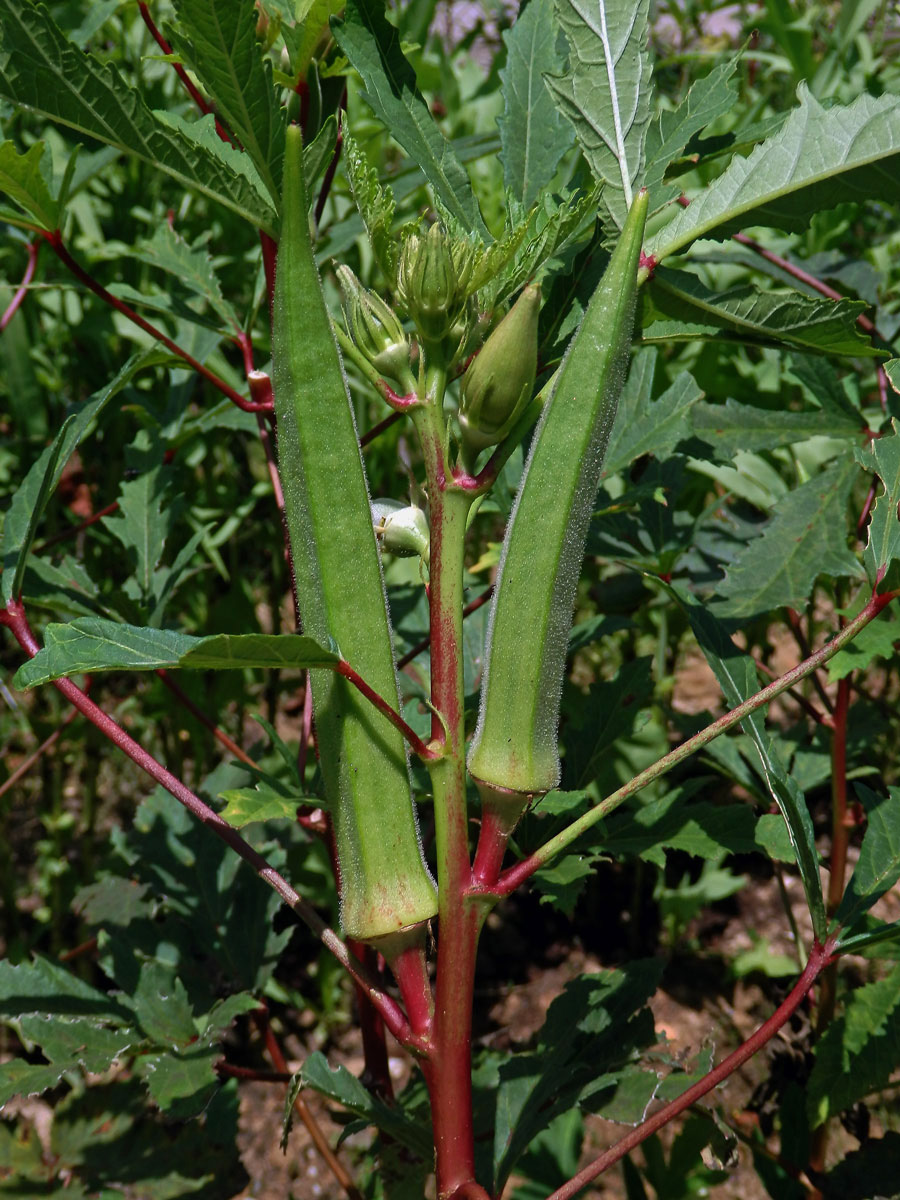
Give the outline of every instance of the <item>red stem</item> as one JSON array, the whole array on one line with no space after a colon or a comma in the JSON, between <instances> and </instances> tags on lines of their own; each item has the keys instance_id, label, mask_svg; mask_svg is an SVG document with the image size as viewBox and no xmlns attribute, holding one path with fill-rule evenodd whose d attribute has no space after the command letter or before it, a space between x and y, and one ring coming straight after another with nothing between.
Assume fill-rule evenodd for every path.
<instances>
[{"instance_id":1,"label":"red stem","mask_svg":"<svg viewBox=\"0 0 900 1200\"><path fill-rule=\"evenodd\" d=\"M231 848L269 885L335 956L354 978L366 988L372 1002L379 1009L387 1027L402 1044L410 1044L416 1041L401 1009L382 987L349 952L343 941L329 928L311 905L300 896L283 877L226 822L138 743L68 678L52 681L58 691L106 737ZM13 600L5 610L0 611L0 624L6 625L30 658L41 649L29 625L22 605Z\"/></svg>"},{"instance_id":2,"label":"red stem","mask_svg":"<svg viewBox=\"0 0 900 1200\"><path fill-rule=\"evenodd\" d=\"M824 968L831 960L834 948L833 940L829 939L824 946L817 943L813 946L805 969L789 995L773 1014L753 1035L709 1073L674 1100L659 1110L549 1196L547 1200L570 1200L585 1186L623 1158L628 1153L709 1092L757 1053L786 1022L804 1000L811 986Z\"/></svg>"},{"instance_id":3,"label":"red stem","mask_svg":"<svg viewBox=\"0 0 900 1200\"><path fill-rule=\"evenodd\" d=\"M430 645L430 633L400 657L397 662L398 671L407 665ZM492 584L478 597L465 606L463 613L464 619L488 602L493 594L494 588Z\"/></svg>"},{"instance_id":4,"label":"red stem","mask_svg":"<svg viewBox=\"0 0 900 1200\"><path fill-rule=\"evenodd\" d=\"M390 966L400 990L413 1032L424 1039L431 1033L434 1010L434 1001L427 969L427 962L422 944L414 944L402 950L391 959Z\"/></svg>"},{"instance_id":5,"label":"red stem","mask_svg":"<svg viewBox=\"0 0 900 1200\"><path fill-rule=\"evenodd\" d=\"M440 757L440 752L426 745L396 710L357 673L344 659L335 666L335 671L346 679L380 712L396 727L407 741L414 753L424 761L432 761Z\"/></svg>"},{"instance_id":6,"label":"red stem","mask_svg":"<svg viewBox=\"0 0 900 1200\"><path fill-rule=\"evenodd\" d=\"M331 188L341 156L343 141L342 131L339 118L339 124L334 153L323 178L322 186L317 201L314 216L314 227L318 229ZM339 113L346 107L347 91L345 87L338 109Z\"/></svg>"},{"instance_id":7,"label":"red stem","mask_svg":"<svg viewBox=\"0 0 900 1200\"><path fill-rule=\"evenodd\" d=\"M41 757L59 740L65 727L69 725L78 713L72 709L65 717L57 728L39 745L35 751L25 759L19 765L0 786L0 798L22 778Z\"/></svg>"},{"instance_id":8,"label":"red stem","mask_svg":"<svg viewBox=\"0 0 900 1200\"><path fill-rule=\"evenodd\" d=\"M198 707L174 680L165 668L160 668L154 672L179 701L226 749L242 762L254 767L258 765L250 756L216 725L214 721Z\"/></svg>"},{"instance_id":9,"label":"red stem","mask_svg":"<svg viewBox=\"0 0 900 1200\"><path fill-rule=\"evenodd\" d=\"M18 310L26 295L34 275L41 244L40 239L28 244L28 260L22 280L9 305L0 318L0 332L4 331Z\"/></svg>"},{"instance_id":10,"label":"red stem","mask_svg":"<svg viewBox=\"0 0 900 1200\"><path fill-rule=\"evenodd\" d=\"M388 1102L392 1102L394 1094L386 1042L384 1024L378 1012L373 1008L365 992L354 983L360 1031L362 1038L365 1067L361 1080L370 1091ZM348 938L348 947L367 967L373 975L382 975L377 951L371 946ZM415 1024L410 1021L415 1033Z\"/></svg>"},{"instance_id":11,"label":"red stem","mask_svg":"<svg viewBox=\"0 0 900 1200\"><path fill-rule=\"evenodd\" d=\"M369 444L405 415L402 411L394 411L360 437L360 446L364 447Z\"/></svg>"},{"instance_id":12,"label":"red stem","mask_svg":"<svg viewBox=\"0 0 900 1200\"><path fill-rule=\"evenodd\" d=\"M164 333L99 284L91 275L74 260L63 244L59 230L52 232L44 232L45 239L62 262L88 289L188 364L238 407L247 412L272 412L272 403L260 404L247 400L213 372L180 347Z\"/></svg>"},{"instance_id":13,"label":"red stem","mask_svg":"<svg viewBox=\"0 0 900 1200\"><path fill-rule=\"evenodd\" d=\"M66 529L47 539L36 548L36 552L41 552L72 536L76 536L103 518L117 511L119 507L118 500L113 502L76 525Z\"/></svg>"}]
</instances>

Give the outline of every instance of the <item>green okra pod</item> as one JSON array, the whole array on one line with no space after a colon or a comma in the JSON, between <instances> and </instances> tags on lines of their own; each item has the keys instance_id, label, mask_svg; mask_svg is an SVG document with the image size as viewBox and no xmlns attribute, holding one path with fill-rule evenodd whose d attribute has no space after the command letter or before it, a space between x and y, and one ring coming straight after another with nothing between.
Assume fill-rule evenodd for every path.
<instances>
[{"instance_id":1,"label":"green okra pod","mask_svg":"<svg viewBox=\"0 0 900 1200\"><path fill-rule=\"evenodd\" d=\"M583 550L605 450L625 375L633 329L639 259L647 209L646 192L637 195L615 250L561 364L538 427L505 536L489 624L478 724L468 757L469 771L479 784L486 802L512 808L513 820L528 797L543 794L558 784L560 772L557 729L568 636Z\"/></svg>"},{"instance_id":2,"label":"green okra pod","mask_svg":"<svg viewBox=\"0 0 900 1200\"><path fill-rule=\"evenodd\" d=\"M327 645L330 639L358 674L397 710L400 706L385 596L367 486L348 390L315 263L310 237L300 130L291 126L286 142L282 225L278 251L273 321L273 376L279 456L298 602L304 632ZM437 910L435 888L423 859L411 794L405 745L398 731L340 676L315 670L311 675L320 762L333 823L341 880L342 923L346 934L362 941L377 938L429 920Z\"/></svg>"}]
</instances>

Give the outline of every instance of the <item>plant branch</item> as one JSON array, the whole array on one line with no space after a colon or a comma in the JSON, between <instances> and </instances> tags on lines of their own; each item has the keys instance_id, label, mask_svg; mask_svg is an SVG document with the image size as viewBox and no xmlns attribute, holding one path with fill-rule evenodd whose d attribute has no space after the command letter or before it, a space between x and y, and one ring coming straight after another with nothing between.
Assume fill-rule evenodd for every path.
<instances>
[{"instance_id":1,"label":"plant branch","mask_svg":"<svg viewBox=\"0 0 900 1200\"><path fill-rule=\"evenodd\" d=\"M626 800L713 740L733 727L823 665L884 609L898 593L874 594L862 611L831 640L797 666L735 708L731 710L640 773L526 858L502 873L495 887L480 890L495 895L507 895L592 826L613 811Z\"/></svg>"},{"instance_id":2,"label":"plant branch","mask_svg":"<svg viewBox=\"0 0 900 1200\"><path fill-rule=\"evenodd\" d=\"M65 717L57 728L26 758L19 765L0 786L0 798L22 778L26 775L33 765L59 740L65 727L69 725L77 715L77 711L73 709Z\"/></svg>"},{"instance_id":3,"label":"plant branch","mask_svg":"<svg viewBox=\"0 0 900 1200\"><path fill-rule=\"evenodd\" d=\"M430 644L431 638L429 634L400 657L397 661L398 670L402 669L420 654L426 650ZM476 611L490 600L495 587L491 585L478 597L465 606L462 614L464 619Z\"/></svg>"},{"instance_id":4,"label":"plant branch","mask_svg":"<svg viewBox=\"0 0 900 1200\"><path fill-rule=\"evenodd\" d=\"M59 230L51 232L44 231L43 236L60 260L89 290L188 364L238 407L247 412L271 412L273 407L271 402L260 404L245 398L212 371L179 346L161 330L141 316L128 305L107 290L71 256L62 241Z\"/></svg>"},{"instance_id":5,"label":"plant branch","mask_svg":"<svg viewBox=\"0 0 900 1200\"><path fill-rule=\"evenodd\" d=\"M40 248L42 241L36 239L28 244L28 261L20 284L6 309L0 317L0 332L4 331L21 305L27 293L35 272Z\"/></svg>"},{"instance_id":6,"label":"plant branch","mask_svg":"<svg viewBox=\"0 0 900 1200\"><path fill-rule=\"evenodd\" d=\"M200 709L174 680L165 668L158 668L155 673L161 681L188 711L231 753L242 762L255 768L258 764L239 746L226 734L221 730L209 716Z\"/></svg>"},{"instance_id":7,"label":"plant branch","mask_svg":"<svg viewBox=\"0 0 900 1200\"><path fill-rule=\"evenodd\" d=\"M396 411L390 414L360 437L360 446L364 448L376 439L404 416L404 412Z\"/></svg>"},{"instance_id":8,"label":"plant branch","mask_svg":"<svg viewBox=\"0 0 900 1200\"><path fill-rule=\"evenodd\" d=\"M365 990L385 1021L386 1026L401 1043L414 1046L415 1040L406 1018L394 1000L349 952L345 944L319 915L271 865L224 820L161 764L67 677L52 681L57 690L103 734L231 848L280 896L283 901L311 930ZM40 646L29 626L23 606L14 600L0 614L0 624L6 625L30 658L39 652Z\"/></svg>"},{"instance_id":9,"label":"plant branch","mask_svg":"<svg viewBox=\"0 0 900 1200\"><path fill-rule=\"evenodd\" d=\"M830 939L823 945L814 945L805 969L788 996L765 1023L736 1050L705 1076L674 1100L667 1104L596 1159L565 1184L550 1195L546 1200L570 1200L589 1183L619 1161L628 1153L709 1092L757 1053L787 1021L804 1000L810 988L824 968L831 960L834 949L834 940Z\"/></svg>"}]
</instances>

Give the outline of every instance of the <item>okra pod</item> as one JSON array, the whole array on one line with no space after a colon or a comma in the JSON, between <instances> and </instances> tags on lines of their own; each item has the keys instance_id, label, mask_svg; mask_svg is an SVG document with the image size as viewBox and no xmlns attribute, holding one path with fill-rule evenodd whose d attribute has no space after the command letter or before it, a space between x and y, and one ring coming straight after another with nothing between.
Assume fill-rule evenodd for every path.
<instances>
[{"instance_id":1,"label":"okra pod","mask_svg":"<svg viewBox=\"0 0 900 1200\"><path fill-rule=\"evenodd\" d=\"M398 711L400 705L382 575L372 521L368 489L345 376L327 310L311 244L300 131L292 126L287 132L281 234L278 251L273 319L273 381L278 430L278 449L299 610L304 633L334 645L360 676ZM347 935L359 940L373 940L429 920L437 910L435 887L423 859L411 792L405 744L396 729L342 678L331 672L312 672L311 678L320 763L333 825L340 873L342 925Z\"/></svg>"},{"instance_id":2,"label":"okra pod","mask_svg":"<svg viewBox=\"0 0 900 1200\"><path fill-rule=\"evenodd\" d=\"M508 809L513 821L529 798L555 788L560 776L557 729L568 637L584 546L609 435L624 380L633 330L639 259L647 209L647 193L637 195L611 259L564 357L537 430L505 536L489 622L478 722L468 759L469 772L479 784L485 801Z\"/></svg>"}]
</instances>

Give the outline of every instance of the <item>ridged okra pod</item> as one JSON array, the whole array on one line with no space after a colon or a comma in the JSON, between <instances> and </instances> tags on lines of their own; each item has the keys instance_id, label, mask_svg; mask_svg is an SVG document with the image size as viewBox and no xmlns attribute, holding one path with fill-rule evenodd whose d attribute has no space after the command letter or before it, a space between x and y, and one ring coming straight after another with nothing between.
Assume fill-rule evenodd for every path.
<instances>
[{"instance_id":1,"label":"ridged okra pod","mask_svg":"<svg viewBox=\"0 0 900 1200\"><path fill-rule=\"evenodd\" d=\"M611 259L564 357L537 430L505 536L489 624L478 724L467 761L471 775L479 782L485 803L506 808L513 821L528 797L543 794L558 784L560 774L557 729L568 637L583 550L606 446L625 377L634 321L638 266L647 209L647 195L641 192L635 200Z\"/></svg>"},{"instance_id":2,"label":"ridged okra pod","mask_svg":"<svg viewBox=\"0 0 900 1200\"><path fill-rule=\"evenodd\" d=\"M288 129L285 158L282 226L278 250L273 322L273 374L280 465L302 631L326 644L331 640L357 673L398 711L400 703L381 570L372 522L368 489L345 377L313 255L302 164L302 143L299 128ZM334 830L341 880L342 925L347 935L364 941L378 938L432 918L437 910L435 889L423 859L411 793L405 744L396 729L339 675L313 671L311 677L319 756Z\"/></svg>"}]
</instances>

